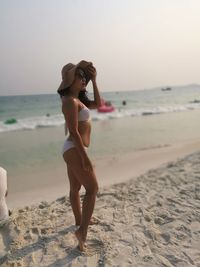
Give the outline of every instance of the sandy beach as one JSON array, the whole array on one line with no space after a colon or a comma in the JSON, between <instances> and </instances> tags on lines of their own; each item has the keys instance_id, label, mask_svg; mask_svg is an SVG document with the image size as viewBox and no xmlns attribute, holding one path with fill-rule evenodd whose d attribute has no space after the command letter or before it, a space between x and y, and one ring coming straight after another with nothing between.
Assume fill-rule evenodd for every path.
<instances>
[{"instance_id":1,"label":"sandy beach","mask_svg":"<svg viewBox=\"0 0 200 267\"><path fill-rule=\"evenodd\" d=\"M103 174L104 166L107 174L102 181L98 195L94 215L99 221L98 225L90 226L88 236L87 249L86 253L80 253L77 247L77 242L74 236L75 227L68 197L63 195L52 202L43 201L38 204L13 209L9 222L1 228L0 251L0 263L2 267L13 266L52 266L153 266L185 267L192 266L200 266L200 189L199 185L200 177L200 145L198 139L185 143L162 147L136 153L134 157L128 154L121 158L113 158L96 162L96 168L98 175Z\"/></svg>"},{"instance_id":2,"label":"sandy beach","mask_svg":"<svg viewBox=\"0 0 200 267\"><path fill-rule=\"evenodd\" d=\"M200 143L199 139L193 139L190 140L156 146L146 149L131 152L123 154L116 154L111 156L101 157L94 161L93 162L99 183L100 187L110 186L117 183L124 182L143 174L150 169L159 167L160 165L192 153L196 151L200 150ZM62 159L49 169L44 166L44 168L35 169L34 172L25 173L13 178L19 183L9 181L9 176L8 178L9 192L7 202L10 209L27 206L38 203L43 200L48 201L52 201L67 194L69 190L69 186L66 167L64 161Z\"/></svg>"}]
</instances>

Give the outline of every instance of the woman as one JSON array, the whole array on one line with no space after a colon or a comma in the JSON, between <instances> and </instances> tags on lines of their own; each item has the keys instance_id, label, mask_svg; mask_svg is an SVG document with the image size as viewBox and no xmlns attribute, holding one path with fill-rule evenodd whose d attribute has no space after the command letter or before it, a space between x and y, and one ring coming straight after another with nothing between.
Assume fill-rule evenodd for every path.
<instances>
[{"instance_id":1,"label":"woman","mask_svg":"<svg viewBox=\"0 0 200 267\"><path fill-rule=\"evenodd\" d=\"M76 225L81 225L75 233L75 234L79 244L79 248L82 252L84 249L87 235L88 225L92 223L91 219L94 208L96 196L98 189L98 183L90 160L87 154L87 148L90 143L91 126L89 109L97 108L101 105L101 101L96 81L96 70L91 62L82 61L76 65L70 63L64 66L62 70L62 81L58 91L61 97L62 103L62 110L65 120L66 131L69 131L69 135L64 144L63 149L63 157L67 165L68 174L70 185L70 200L75 219ZM86 85L91 80L93 87L94 97L93 101L89 100L86 93ZM86 191L83 202L81 211L79 192L82 185L83 185Z\"/></svg>"}]
</instances>

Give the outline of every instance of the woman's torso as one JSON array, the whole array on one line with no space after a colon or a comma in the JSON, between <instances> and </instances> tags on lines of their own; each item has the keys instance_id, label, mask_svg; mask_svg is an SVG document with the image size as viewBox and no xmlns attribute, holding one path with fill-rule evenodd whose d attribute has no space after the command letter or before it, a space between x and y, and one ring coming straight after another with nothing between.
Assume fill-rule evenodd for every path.
<instances>
[{"instance_id":1,"label":"woman's torso","mask_svg":"<svg viewBox=\"0 0 200 267\"><path fill-rule=\"evenodd\" d=\"M78 131L81 137L83 143L85 147L88 147L90 143L91 126L89 109L82 103L78 100ZM65 127L67 131L65 132L68 132L68 126L66 121L65 123ZM73 139L69 132L68 140L73 140ZM65 104L64 102L63 104Z\"/></svg>"},{"instance_id":2,"label":"woman's torso","mask_svg":"<svg viewBox=\"0 0 200 267\"><path fill-rule=\"evenodd\" d=\"M85 147L89 147L90 141L91 128L91 124L90 121L82 121L78 123L78 130L81 137L84 145ZM71 140L71 136L70 135L68 139Z\"/></svg>"}]
</instances>

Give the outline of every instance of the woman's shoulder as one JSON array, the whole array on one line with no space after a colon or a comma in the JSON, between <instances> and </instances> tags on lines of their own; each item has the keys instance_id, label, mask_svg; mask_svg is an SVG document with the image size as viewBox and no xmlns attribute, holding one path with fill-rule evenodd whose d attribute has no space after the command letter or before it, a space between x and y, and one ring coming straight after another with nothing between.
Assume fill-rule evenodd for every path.
<instances>
[{"instance_id":1,"label":"woman's shoulder","mask_svg":"<svg viewBox=\"0 0 200 267\"><path fill-rule=\"evenodd\" d=\"M71 96L67 96L67 97L62 98L62 110L65 111L70 110L75 108L79 108L79 101L75 98Z\"/></svg>"},{"instance_id":2,"label":"woman's shoulder","mask_svg":"<svg viewBox=\"0 0 200 267\"><path fill-rule=\"evenodd\" d=\"M73 105L78 105L78 103L77 99L71 96L64 96L66 97L62 97L62 104L63 104L66 105L64 104Z\"/></svg>"}]
</instances>

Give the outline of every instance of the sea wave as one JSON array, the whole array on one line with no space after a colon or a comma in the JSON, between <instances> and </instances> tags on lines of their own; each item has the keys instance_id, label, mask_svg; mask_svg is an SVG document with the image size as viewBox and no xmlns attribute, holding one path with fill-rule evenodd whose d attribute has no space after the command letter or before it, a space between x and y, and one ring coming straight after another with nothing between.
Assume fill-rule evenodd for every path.
<instances>
[{"instance_id":1,"label":"sea wave","mask_svg":"<svg viewBox=\"0 0 200 267\"><path fill-rule=\"evenodd\" d=\"M181 111L200 109L200 103L196 103L194 104L189 104L182 106L159 106L150 108L128 109L124 109L120 108L115 110L114 112L108 113L100 113L96 111L92 110L91 114L92 116L92 120L97 121L116 119L127 117L142 116L149 116L159 114L178 112L183 112ZM0 121L0 133L13 131L24 130L33 130L37 128L48 127L55 127L60 126L64 124L64 119L62 114L58 114L56 115L52 115L40 116L28 118L20 119L16 119L16 122L8 124L4 121Z\"/></svg>"},{"instance_id":2,"label":"sea wave","mask_svg":"<svg viewBox=\"0 0 200 267\"><path fill-rule=\"evenodd\" d=\"M62 114L57 114L59 115L45 116L40 116L28 118L21 119L17 119L15 123L8 124L4 122L0 121L0 133L4 132L22 130L33 130L37 128L48 127L59 126L64 124L64 120Z\"/></svg>"}]
</instances>

